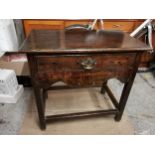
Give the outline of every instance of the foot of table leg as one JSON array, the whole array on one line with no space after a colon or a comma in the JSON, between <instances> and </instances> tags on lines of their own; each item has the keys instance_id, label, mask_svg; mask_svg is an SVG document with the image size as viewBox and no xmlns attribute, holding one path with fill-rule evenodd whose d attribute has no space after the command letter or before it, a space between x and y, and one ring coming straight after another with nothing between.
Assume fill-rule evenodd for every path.
<instances>
[{"instance_id":1,"label":"foot of table leg","mask_svg":"<svg viewBox=\"0 0 155 155\"><path fill-rule=\"evenodd\" d=\"M130 93L130 89L131 90L135 75L134 76L130 78L130 80L126 83L125 83L121 96L118 107L119 113L115 116L115 120L118 121L120 121L122 117L126 104L128 97Z\"/></svg>"},{"instance_id":2,"label":"foot of table leg","mask_svg":"<svg viewBox=\"0 0 155 155\"><path fill-rule=\"evenodd\" d=\"M114 117L115 121L119 122L121 119L122 117L123 116L118 114Z\"/></svg>"},{"instance_id":3,"label":"foot of table leg","mask_svg":"<svg viewBox=\"0 0 155 155\"><path fill-rule=\"evenodd\" d=\"M120 100L118 108L119 109L119 113L115 116L115 119L116 121L120 121L122 117L126 103L131 89L133 82L133 80L132 80L128 82L127 82L124 87L123 90Z\"/></svg>"},{"instance_id":4,"label":"foot of table leg","mask_svg":"<svg viewBox=\"0 0 155 155\"><path fill-rule=\"evenodd\" d=\"M44 111L44 105L43 107L44 103L43 104L44 100L43 102L43 96L40 88L36 87L34 87L34 91L35 95L37 108L39 117L40 124L40 128L43 130L45 130L46 129L46 125Z\"/></svg>"}]
</instances>

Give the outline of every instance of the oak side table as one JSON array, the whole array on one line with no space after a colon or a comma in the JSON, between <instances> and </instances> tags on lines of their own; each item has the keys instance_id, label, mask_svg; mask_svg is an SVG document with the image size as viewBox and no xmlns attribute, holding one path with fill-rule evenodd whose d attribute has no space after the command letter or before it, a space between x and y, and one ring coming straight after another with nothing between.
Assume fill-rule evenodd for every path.
<instances>
[{"instance_id":1,"label":"oak side table","mask_svg":"<svg viewBox=\"0 0 155 155\"><path fill-rule=\"evenodd\" d=\"M128 34L121 31L103 30L98 31L78 30L32 30L30 34L26 39L21 47L19 52L27 54L31 76L33 86L35 95L40 124L40 127L42 130L46 129L46 123L54 120L71 118L91 116L100 116L111 114L113 114L116 121L120 121L133 83L138 67L142 53L152 49L140 41L136 39L129 36ZM101 94L107 92L115 108L106 110L103 109L94 111L89 111L73 113L61 114L46 116L45 113L45 102L47 97L47 91L50 89L58 89L51 85L59 81L62 81L67 84L68 87L60 87L59 89L65 88L92 87L101 86ZM107 81L111 78L116 78L125 84L119 101L118 102L110 89L107 85Z\"/></svg>"}]
</instances>

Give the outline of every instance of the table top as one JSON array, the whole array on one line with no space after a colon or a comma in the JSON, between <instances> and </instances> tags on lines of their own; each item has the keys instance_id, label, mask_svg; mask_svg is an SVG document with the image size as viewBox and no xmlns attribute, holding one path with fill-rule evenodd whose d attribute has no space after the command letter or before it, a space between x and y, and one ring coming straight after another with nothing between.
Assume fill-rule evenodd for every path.
<instances>
[{"instance_id":1,"label":"table top","mask_svg":"<svg viewBox=\"0 0 155 155\"><path fill-rule=\"evenodd\" d=\"M37 53L39 52L44 53L42 52L51 53L63 53L70 52L68 53L95 52L120 52L127 51L131 52L138 51L147 51L152 49L144 43L137 39L130 37L130 35L126 33L121 31L109 30L92 31L88 30L32 30L30 34L25 40L21 46L19 51L21 52L28 53Z\"/></svg>"}]
</instances>

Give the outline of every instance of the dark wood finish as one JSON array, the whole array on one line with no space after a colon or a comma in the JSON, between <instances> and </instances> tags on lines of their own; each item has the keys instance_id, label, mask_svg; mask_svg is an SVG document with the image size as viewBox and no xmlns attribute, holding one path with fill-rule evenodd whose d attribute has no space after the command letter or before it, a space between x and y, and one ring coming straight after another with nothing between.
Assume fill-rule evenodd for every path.
<instances>
[{"instance_id":1,"label":"dark wood finish","mask_svg":"<svg viewBox=\"0 0 155 155\"><path fill-rule=\"evenodd\" d=\"M104 85L104 87L105 93L106 91L112 101L115 107L118 108L119 106L119 104L117 100L110 89L107 85ZM102 90L101 94L103 92ZM103 89L103 88L102 87L102 89Z\"/></svg>"},{"instance_id":2,"label":"dark wood finish","mask_svg":"<svg viewBox=\"0 0 155 155\"><path fill-rule=\"evenodd\" d=\"M57 120L68 119L68 118L70 119L82 117L97 116L102 116L112 114L118 114L119 111L116 109L112 109L110 110L103 110L91 111L81 112L75 113L63 114L50 116L46 116L45 121L46 119L46 122L56 121Z\"/></svg>"},{"instance_id":3,"label":"dark wood finish","mask_svg":"<svg viewBox=\"0 0 155 155\"><path fill-rule=\"evenodd\" d=\"M30 76L17 76L17 80L19 84L21 84L25 87L31 87L32 85Z\"/></svg>"},{"instance_id":4,"label":"dark wood finish","mask_svg":"<svg viewBox=\"0 0 155 155\"><path fill-rule=\"evenodd\" d=\"M144 51L150 50L150 48L140 41L133 38L128 35L128 34L121 31L97 31L57 30L33 30L22 46L20 52L27 54L31 74L32 82L34 89L39 117L41 129L46 129L46 122L53 120L81 117L88 116L96 116L108 114L115 114L115 120L119 121L121 119L127 100L128 96L130 92L138 66L141 55ZM58 81L62 81L66 83L70 88L74 87L76 88L87 87L102 86L101 93L107 92L111 99L115 107L115 109L104 110L104 109L97 111L89 111L67 114L62 114L50 116L45 116L45 101L47 97L47 92L48 88L55 89L55 88L50 86ZM124 83L124 88L119 102L118 103L111 91L107 86L107 81L111 78L116 78ZM64 86L60 88L65 88Z\"/></svg>"},{"instance_id":5,"label":"dark wood finish","mask_svg":"<svg viewBox=\"0 0 155 155\"><path fill-rule=\"evenodd\" d=\"M135 51L146 51L150 50L150 48L140 41L136 39L129 36L129 34L118 31L104 30L98 31L92 30L94 31L88 31L80 30L82 31L74 30L33 30L21 47L21 51L26 53L47 54L52 54L50 53L57 54L64 54L68 53L69 54L73 53L80 54L85 52L85 54L88 53L98 53L113 52L119 53L117 52L131 51L128 53L135 53Z\"/></svg>"},{"instance_id":6,"label":"dark wood finish","mask_svg":"<svg viewBox=\"0 0 155 155\"><path fill-rule=\"evenodd\" d=\"M44 118L45 112L44 105L43 96L41 92L41 88L35 86L34 88L34 92L36 97L36 103L38 111L39 121L40 119L40 125L41 129L45 129L46 127L46 123Z\"/></svg>"},{"instance_id":7,"label":"dark wood finish","mask_svg":"<svg viewBox=\"0 0 155 155\"><path fill-rule=\"evenodd\" d=\"M135 54L122 54L121 56L118 54L109 55L111 54L88 55L86 56L80 55L76 55L76 57L72 55L67 55L67 54L64 56L50 56L50 57L46 55L42 56L35 56L36 62L37 62L37 66L36 67L37 71L34 76L37 79L38 85L45 85L45 82L49 84L52 84L58 81L62 81L69 85L74 86L90 86L88 85L95 86L101 86L102 82L107 79L114 77L119 78L122 82L126 82L125 81L129 75L134 64L133 63L135 58ZM90 58L96 61L96 63L91 70L85 70L81 64L81 62ZM85 76L82 75L85 74Z\"/></svg>"},{"instance_id":8,"label":"dark wood finish","mask_svg":"<svg viewBox=\"0 0 155 155\"><path fill-rule=\"evenodd\" d=\"M26 36L34 29L52 29L54 30L65 29L65 27L76 24L87 25L91 23L92 23L93 20L91 19L70 19L33 19L24 19L23 22L25 32ZM143 22L144 22L144 19L104 19L104 29L107 30L121 30L125 32L131 33L134 30ZM140 63L140 66L148 66L151 61L152 63L155 59L155 57L154 53L151 54L147 52L144 52L142 55ZM153 47L155 47L155 34L153 30ZM95 27L95 29L99 29L100 27L100 23L98 22ZM142 40L144 41L144 37Z\"/></svg>"},{"instance_id":9,"label":"dark wood finish","mask_svg":"<svg viewBox=\"0 0 155 155\"><path fill-rule=\"evenodd\" d=\"M121 96L119 103L119 108L118 106L119 113L115 116L115 120L118 121L120 121L125 107L130 91L135 77L138 67L140 60L140 58L141 54L137 54L137 57L136 58L133 72L130 76L128 82L125 83Z\"/></svg>"}]
</instances>

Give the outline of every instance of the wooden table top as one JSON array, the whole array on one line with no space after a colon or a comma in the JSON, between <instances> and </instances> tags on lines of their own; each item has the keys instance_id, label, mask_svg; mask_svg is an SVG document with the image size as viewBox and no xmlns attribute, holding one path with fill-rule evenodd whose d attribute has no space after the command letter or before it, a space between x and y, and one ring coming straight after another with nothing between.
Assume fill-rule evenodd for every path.
<instances>
[{"instance_id":1,"label":"wooden table top","mask_svg":"<svg viewBox=\"0 0 155 155\"><path fill-rule=\"evenodd\" d=\"M137 39L131 37L126 33L121 31L107 30L94 31L84 30L36 30L32 30L30 34L23 43L19 51L25 53L36 53L40 52L51 53L67 53L65 52L71 53L92 52L119 52L128 51L132 52L137 51L147 51L152 49L144 43Z\"/></svg>"}]
</instances>

